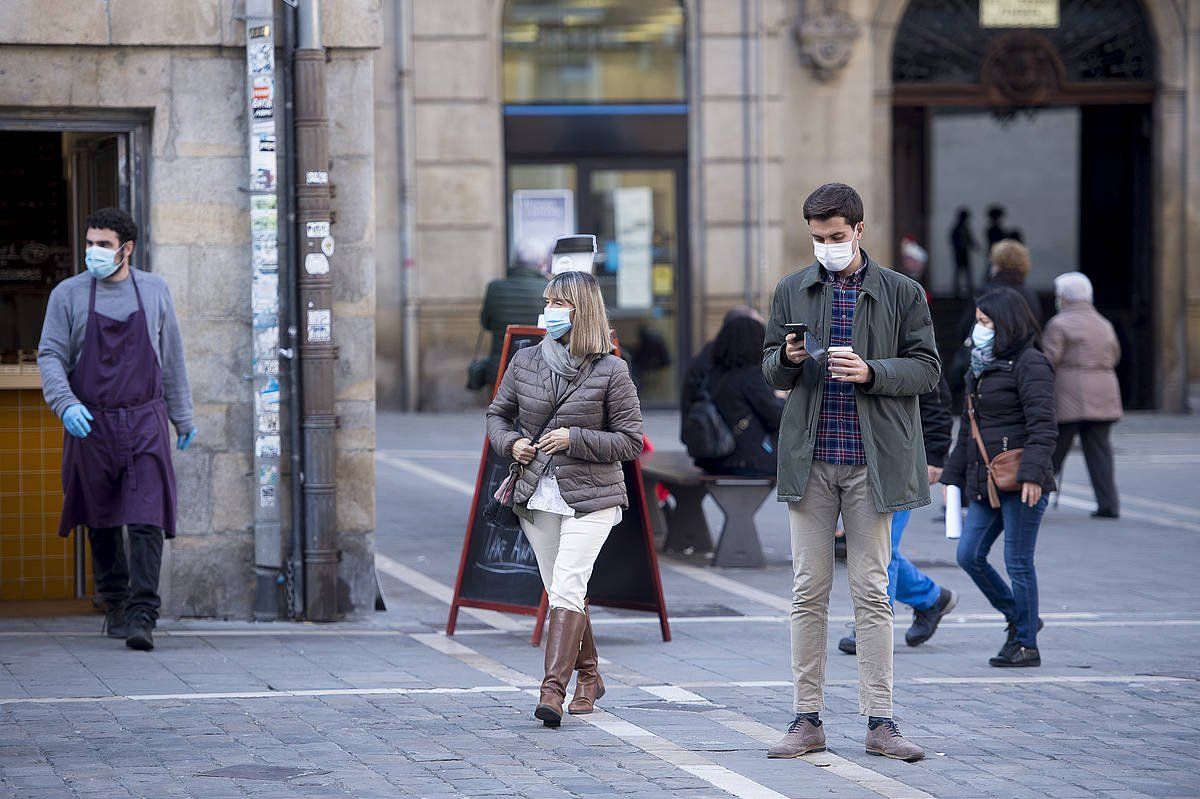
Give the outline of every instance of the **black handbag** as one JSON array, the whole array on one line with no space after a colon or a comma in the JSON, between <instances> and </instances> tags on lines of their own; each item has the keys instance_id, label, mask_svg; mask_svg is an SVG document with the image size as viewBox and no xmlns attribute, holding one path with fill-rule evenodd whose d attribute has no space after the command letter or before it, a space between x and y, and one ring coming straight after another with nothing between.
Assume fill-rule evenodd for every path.
<instances>
[{"instance_id":1,"label":"black handbag","mask_svg":"<svg viewBox=\"0 0 1200 799\"><path fill-rule=\"evenodd\" d=\"M513 509L516 488L523 474L524 466L515 461L510 466L506 477L484 506L483 515L486 521L497 527L519 529L519 520ZM588 374L556 402L549 415L538 431L530 440L535 442L540 438L565 402L586 380L590 374L590 369Z\"/></svg>"}]
</instances>

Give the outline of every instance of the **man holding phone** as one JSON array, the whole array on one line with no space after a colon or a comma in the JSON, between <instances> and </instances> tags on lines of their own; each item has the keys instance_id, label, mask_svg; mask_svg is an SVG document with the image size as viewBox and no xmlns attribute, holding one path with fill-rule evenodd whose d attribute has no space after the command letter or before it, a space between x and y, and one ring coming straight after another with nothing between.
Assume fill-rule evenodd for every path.
<instances>
[{"instance_id":1,"label":"man holding phone","mask_svg":"<svg viewBox=\"0 0 1200 799\"><path fill-rule=\"evenodd\" d=\"M828 599L834 571L834 529L840 514L846 530L847 559L857 635L860 714L868 716L866 752L912 762L924 757L922 748L902 737L892 717L893 616L888 594L891 514L929 504L928 478L917 398L937 387L941 368L925 293L920 284L878 264L860 247L865 228L863 202L853 187L832 182L815 190L804 203L803 212L813 239L816 263L785 277L776 288L764 346L763 375L777 389L791 391L784 412L779 441L778 499L789 504L794 575L791 639L796 716L782 740L769 750L769 757L796 757L826 748L821 718L827 639ZM788 323L807 325L807 330L788 329Z\"/></svg>"}]
</instances>

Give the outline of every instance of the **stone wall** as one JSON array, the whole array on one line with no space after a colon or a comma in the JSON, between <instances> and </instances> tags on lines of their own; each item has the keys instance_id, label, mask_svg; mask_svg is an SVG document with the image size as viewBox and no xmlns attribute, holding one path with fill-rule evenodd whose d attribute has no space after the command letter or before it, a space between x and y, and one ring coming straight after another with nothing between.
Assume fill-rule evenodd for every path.
<instances>
[{"instance_id":1,"label":"stone wall","mask_svg":"<svg viewBox=\"0 0 1200 799\"><path fill-rule=\"evenodd\" d=\"M113 0L87 3L7 0L0 50L0 106L41 110L146 109L151 113L152 143L148 167L150 223L140 242L148 250L154 271L168 280L179 315L196 412L197 440L187 452L174 454L179 491L179 535L168 548L163 573L165 611L171 615L249 617L253 598L252 392L246 376L251 364L249 219L243 3L232 0ZM331 181L335 186L335 341L341 346L337 374L338 521L342 550L342 593L352 614L370 610L373 601L374 467L374 220L373 57L382 37L378 0L340 0L323 5L324 40L332 48L327 77L331 124Z\"/></svg>"}]
</instances>

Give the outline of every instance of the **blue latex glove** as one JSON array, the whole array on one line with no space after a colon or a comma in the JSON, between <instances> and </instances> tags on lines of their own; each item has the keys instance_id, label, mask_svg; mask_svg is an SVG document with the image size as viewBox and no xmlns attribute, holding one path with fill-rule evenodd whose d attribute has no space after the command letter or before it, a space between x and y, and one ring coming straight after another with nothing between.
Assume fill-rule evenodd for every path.
<instances>
[{"instance_id":1,"label":"blue latex glove","mask_svg":"<svg viewBox=\"0 0 1200 799\"><path fill-rule=\"evenodd\" d=\"M66 431L74 437L82 439L87 437L91 430L90 422L93 418L92 414L81 404L77 403L68 407L64 413L62 419Z\"/></svg>"},{"instance_id":2,"label":"blue latex glove","mask_svg":"<svg viewBox=\"0 0 1200 799\"><path fill-rule=\"evenodd\" d=\"M196 436L196 431L195 429L185 434L178 435L177 442L177 446L178 450L183 451L188 448Z\"/></svg>"}]
</instances>

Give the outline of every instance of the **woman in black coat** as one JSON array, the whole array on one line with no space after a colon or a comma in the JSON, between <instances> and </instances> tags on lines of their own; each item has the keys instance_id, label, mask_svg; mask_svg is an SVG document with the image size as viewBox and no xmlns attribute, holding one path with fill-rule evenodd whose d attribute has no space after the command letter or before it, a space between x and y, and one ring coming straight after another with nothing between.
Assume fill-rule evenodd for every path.
<instances>
[{"instance_id":1,"label":"woman in black coat","mask_svg":"<svg viewBox=\"0 0 1200 799\"><path fill-rule=\"evenodd\" d=\"M762 323L750 317L743 316L729 320L723 325L714 342L712 353L713 367L707 378L707 389L715 406L735 437L735 449L730 455L719 459L697 459L696 465L712 474L774 477L777 471L776 440L781 421L784 403L764 380L761 369L761 356L765 330Z\"/></svg>"},{"instance_id":2,"label":"woman in black coat","mask_svg":"<svg viewBox=\"0 0 1200 799\"><path fill-rule=\"evenodd\" d=\"M1041 624L1038 614L1038 593L1034 557L1037 536L1049 492L1055 490L1052 461L1057 439L1053 367L1041 350L1038 325L1022 295L1004 287L982 296L977 303L976 323L972 332L971 366L966 377L966 392L974 407L980 434L990 459L1007 450L1023 448L1017 475L1018 491L998 492L999 508L993 508L989 500L987 469L972 431L966 400L957 440L940 482L959 486L969 507L957 551L957 560L996 609L1003 613L1008 623L1006 644L988 663L998 667L1040 666L1037 634ZM1005 533L1004 557L1011 588L986 559L1000 533Z\"/></svg>"}]
</instances>

